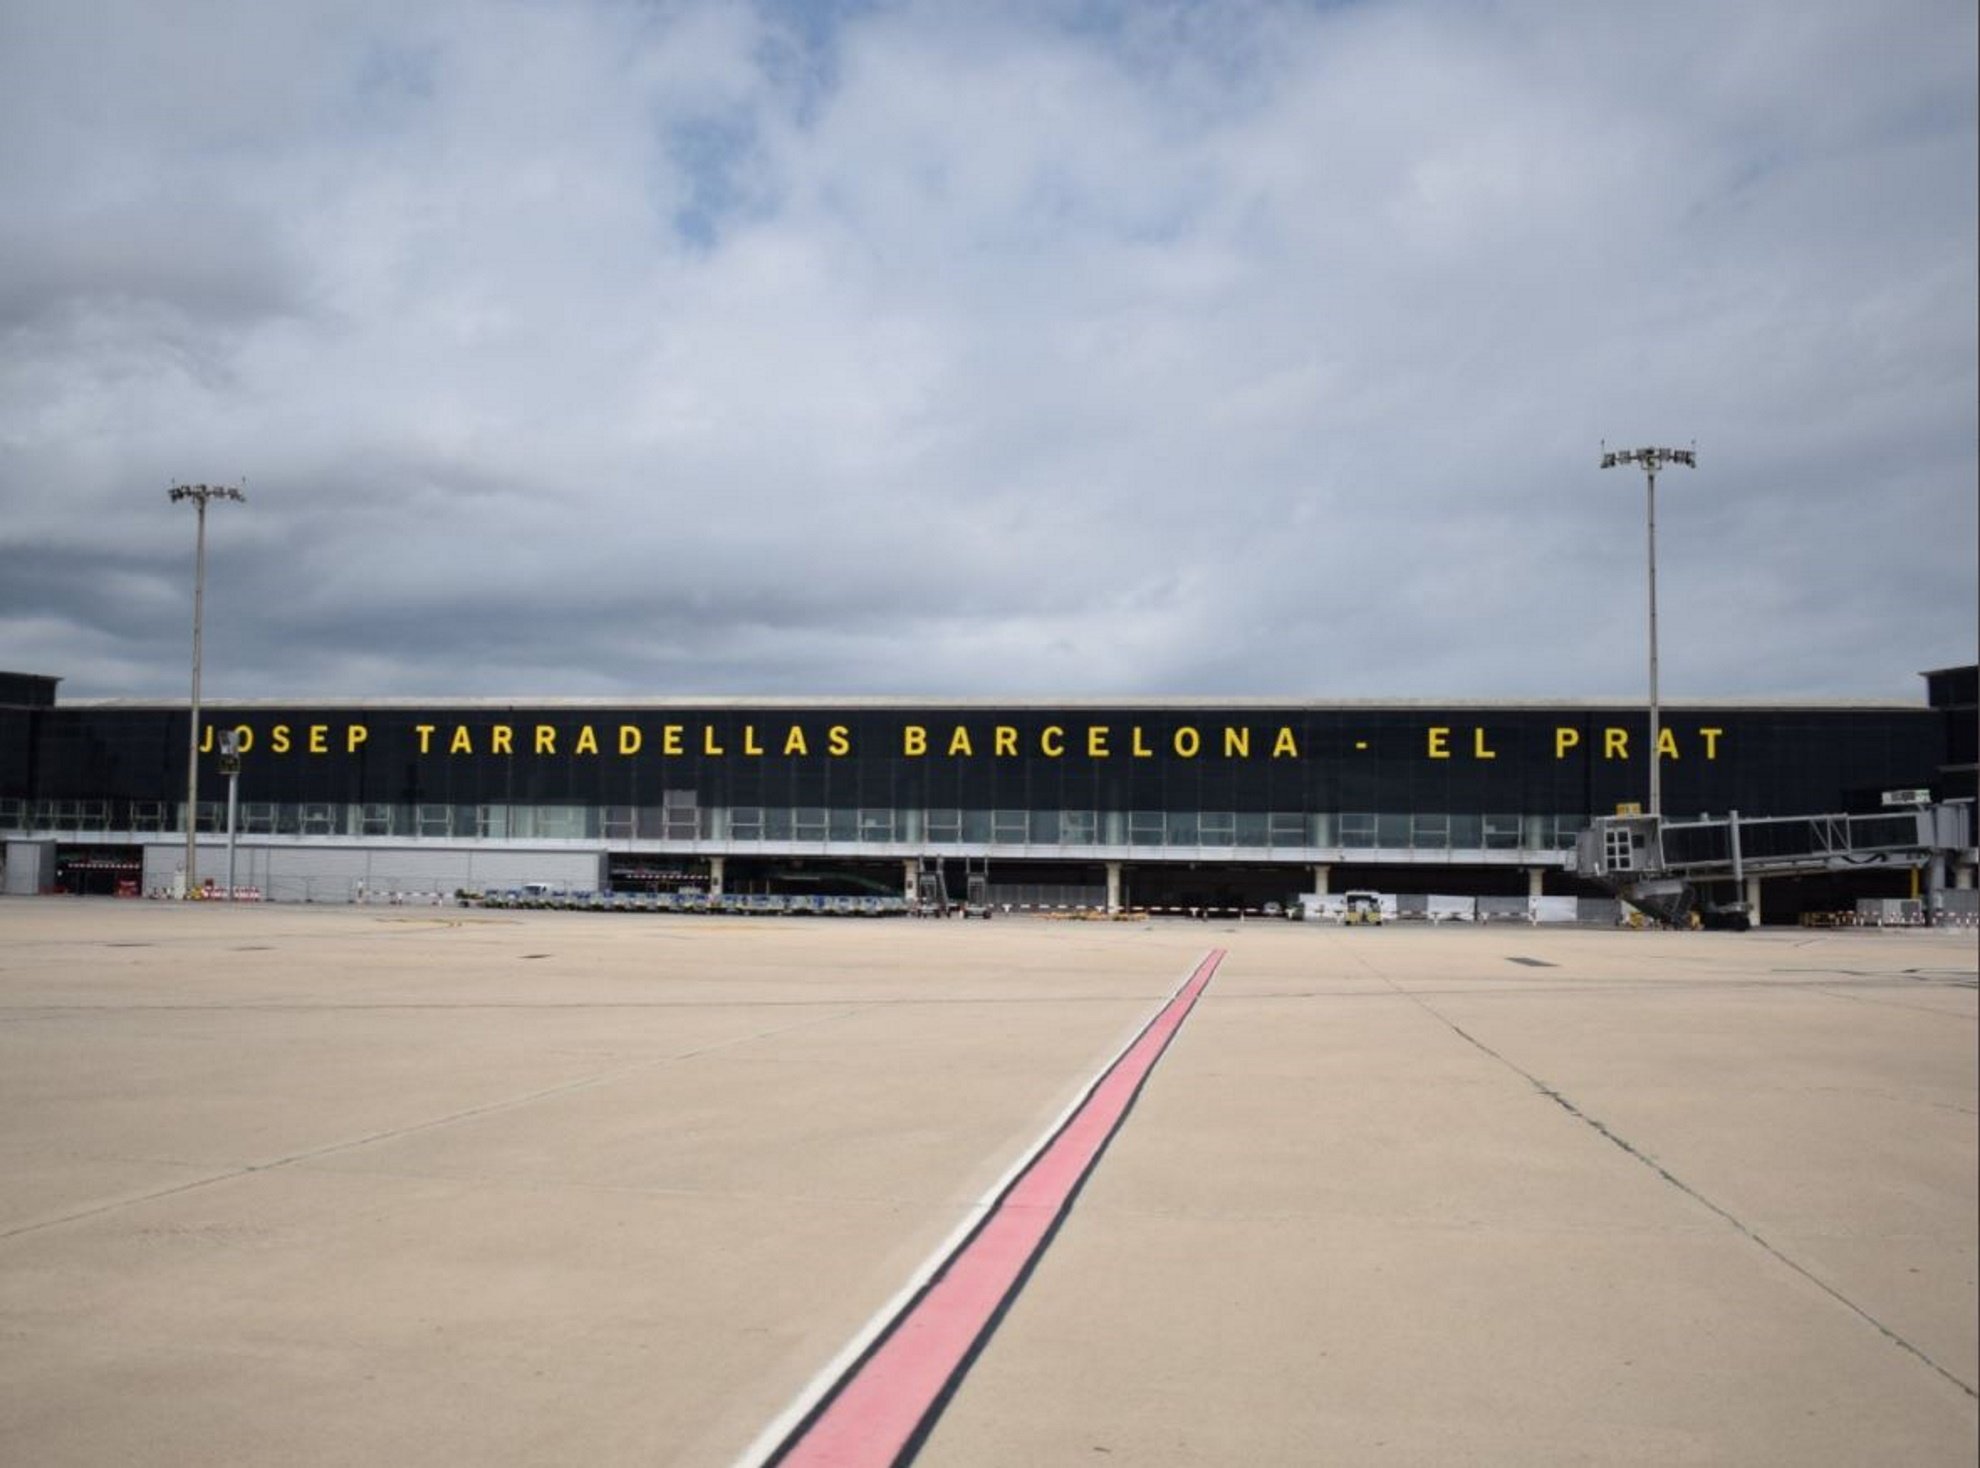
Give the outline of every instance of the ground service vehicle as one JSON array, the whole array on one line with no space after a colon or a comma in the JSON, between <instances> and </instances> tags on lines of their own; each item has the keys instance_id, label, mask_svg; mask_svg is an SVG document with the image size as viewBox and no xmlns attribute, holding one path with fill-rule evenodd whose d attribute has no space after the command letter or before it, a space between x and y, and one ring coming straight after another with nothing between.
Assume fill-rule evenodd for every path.
<instances>
[{"instance_id":1,"label":"ground service vehicle","mask_svg":"<svg viewBox=\"0 0 1980 1468\"><path fill-rule=\"evenodd\" d=\"M1362 924L1380 925L1384 921L1380 895L1370 891L1350 891L1343 894L1342 922L1349 925Z\"/></svg>"}]
</instances>

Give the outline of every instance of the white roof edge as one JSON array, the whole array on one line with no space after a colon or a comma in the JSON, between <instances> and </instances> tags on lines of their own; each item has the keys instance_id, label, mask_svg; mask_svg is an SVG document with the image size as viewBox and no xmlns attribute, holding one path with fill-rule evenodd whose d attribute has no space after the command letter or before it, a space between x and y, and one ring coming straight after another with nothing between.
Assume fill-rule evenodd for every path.
<instances>
[{"instance_id":1,"label":"white roof edge","mask_svg":"<svg viewBox=\"0 0 1980 1468\"><path fill-rule=\"evenodd\" d=\"M362 711L630 710L720 712L731 710L854 711L1207 711L1401 711L1448 710L1511 711L1642 710L1642 697L1584 698L1422 698L1202 697L1034 698L871 696L837 698L776 696L657 696L585 697L281 698L202 698L203 709ZM1769 697L1661 698L1662 710L1934 711L1923 699ZM83 698L58 701L56 709L176 709L186 707L187 699Z\"/></svg>"}]
</instances>

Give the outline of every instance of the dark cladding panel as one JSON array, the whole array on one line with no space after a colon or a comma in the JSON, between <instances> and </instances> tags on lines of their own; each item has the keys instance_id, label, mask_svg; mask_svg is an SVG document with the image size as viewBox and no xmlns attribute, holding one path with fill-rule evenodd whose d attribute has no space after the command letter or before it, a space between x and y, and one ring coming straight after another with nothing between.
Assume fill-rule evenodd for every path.
<instances>
[{"instance_id":1,"label":"dark cladding panel","mask_svg":"<svg viewBox=\"0 0 1980 1468\"><path fill-rule=\"evenodd\" d=\"M1646 797L1645 716L1641 709L1338 707L1263 709L710 708L212 708L205 710L209 734L228 726L243 732L243 798L265 802L358 802L404 806L510 804L661 807L666 792L692 792L697 806L965 811L1344 812L1591 815ZM1886 789L1931 785L1946 756L1946 714L1924 709L1676 709L1665 711L1664 809L1675 816L1738 809L1750 814L1798 814L1845 808ZM184 792L185 711L71 707L0 714L0 791L16 797L178 800ZM201 758L201 797L223 799L226 787L211 752Z\"/></svg>"}]
</instances>

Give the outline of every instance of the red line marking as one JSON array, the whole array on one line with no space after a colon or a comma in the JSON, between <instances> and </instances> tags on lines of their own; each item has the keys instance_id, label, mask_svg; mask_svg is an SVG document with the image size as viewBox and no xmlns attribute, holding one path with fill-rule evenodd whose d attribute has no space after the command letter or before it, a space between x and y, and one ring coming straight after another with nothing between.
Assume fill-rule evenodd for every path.
<instances>
[{"instance_id":1,"label":"red line marking","mask_svg":"<svg viewBox=\"0 0 1980 1468\"><path fill-rule=\"evenodd\" d=\"M819 1409L770 1460L780 1468L876 1468L905 1462L924 1437L1052 1233L1149 1075L1226 954L1214 949L1099 1081L1067 1122L1012 1184L982 1224Z\"/></svg>"}]
</instances>

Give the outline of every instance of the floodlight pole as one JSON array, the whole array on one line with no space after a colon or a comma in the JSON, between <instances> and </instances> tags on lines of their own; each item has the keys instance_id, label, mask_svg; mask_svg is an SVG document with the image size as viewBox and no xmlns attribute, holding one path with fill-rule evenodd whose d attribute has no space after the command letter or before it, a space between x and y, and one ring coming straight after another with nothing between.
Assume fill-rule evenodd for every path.
<instances>
[{"instance_id":1,"label":"floodlight pole","mask_svg":"<svg viewBox=\"0 0 1980 1468\"><path fill-rule=\"evenodd\" d=\"M184 818L186 844L182 900L191 900L196 893L196 846L202 638L203 592L205 573L205 529L207 504L214 499L244 502L244 492L237 486L181 485L170 487L167 495L172 502L192 500L197 510L196 556L191 683L187 769L187 797Z\"/></svg>"},{"instance_id":2,"label":"floodlight pole","mask_svg":"<svg viewBox=\"0 0 1980 1468\"><path fill-rule=\"evenodd\" d=\"M1634 463L1644 469L1647 490L1648 620L1648 658L1649 678L1648 699L1649 775L1647 813L1653 817L1661 815L1659 746L1661 740L1659 682L1656 558L1656 479L1658 470L1669 463L1696 468L1696 449L1647 448L1610 452L1604 443L1600 466L1605 469Z\"/></svg>"}]
</instances>

